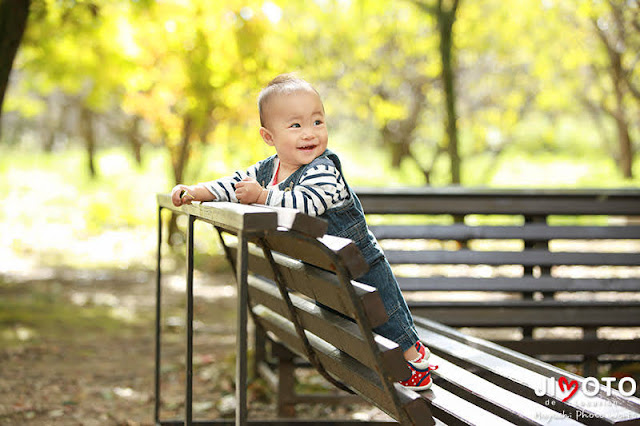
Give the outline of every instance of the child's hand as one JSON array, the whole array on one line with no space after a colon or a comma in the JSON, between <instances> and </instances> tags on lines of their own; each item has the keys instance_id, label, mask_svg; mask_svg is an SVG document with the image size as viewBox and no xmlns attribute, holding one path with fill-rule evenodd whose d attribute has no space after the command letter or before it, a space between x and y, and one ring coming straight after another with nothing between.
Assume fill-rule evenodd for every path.
<instances>
[{"instance_id":1,"label":"child's hand","mask_svg":"<svg viewBox=\"0 0 640 426\"><path fill-rule=\"evenodd\" d=\"M264 200L263 193L267 191L260 186L260 185L255 179L247 177L241 181L235 184L235 193L236 197L240 203L245 204L260 203L264 204Z\"/></svg>"},{"instance_id":2,"label":"child's hand","mask_svg":"<svg viewBox=\"0 0 640 426\"><path fill-rule=\"evenodd\" d=\"M192 193L193 189L185 185L180 184L175 186L172 190L171 194L171 198L174 205L178 207L184 204L191 204L192 201L195 200L195 196Z\"/></svg>"}]
</instances>

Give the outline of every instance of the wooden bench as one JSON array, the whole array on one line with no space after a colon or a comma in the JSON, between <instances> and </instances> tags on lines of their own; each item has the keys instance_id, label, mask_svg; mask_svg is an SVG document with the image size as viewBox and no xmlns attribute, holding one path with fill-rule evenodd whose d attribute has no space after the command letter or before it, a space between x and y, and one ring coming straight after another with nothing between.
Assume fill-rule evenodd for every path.
<instances>
[{"instance_id":1,"label":"wooden bench","mask_svg":"<svg viewBox=\"0 0 640 426\"><path fill-rule=\"evenodd\" d=\"M197 219L212 223L219 233L229 259L237 273L239 288L238 352L237 383L246 384L246 338L247 308L256 325L269 332L288 347L305 355L331 380L335 380L383 410L402 424L433 424L427 400L395 383L409 373L398 345L371 332L372 327L386 321L386 314L380 298L371 286L353 285L349 278L352 274L366 271L367 266L356 247L351 241L329 236L318 239L326 230L326 223L293 210L273 209L226 203L206 203L174 208L168 196L160 195L158 201L160 207L189 215L187 235L187 379L185 423L193 425L191 406L192 399L193 245L193 222ZM236 423L247 424L246 385L236 387L238 403ZM156 359L156 423L170 425L182 422L159 420L160 360ZM253 424L293 424L306 423L291 420L251 420ZM160 353L161 315L158 311L157 336L157 357ZM158 276L158 307L161 306L161 276ZM274 282L276 275L284 287L283 293ZM329 310L313 302L318 302L333 309ZM305 261L294 260L286 255L294 256ZM327 424L349 423L332 421Z\"/></svg>"},{"instance_id":2,"label":"wooden bench","mask_svg":"<svg viewBox=\"0 0 640 426\"><path fill-rule=\"evenodd\" d=\"M638 189L619 190L502 190L453 188L427 189L361 189L358 193L370 221L372 231L381 242L414 314L456 327L514 327L521 338L496 338L498 343L524 353L541 357L546 360L585 361L585 375L596 375L597 361L639 360L640 339L623 335L619 328L640 326L640 193ZM553 327L572 327L570 338L548 330Z\"/></svg>"},{"instance_id":3,"label":"wooden bench","mask_svg":"<svg viewBox=\"0 0 640 426\"><path fill-rule=\"evenodd\" d=\"M562 394L538 397L534 392L548 380L559 380L561 376L581 384L584 379L539 361L479 339L470 337L433 321L421 320L417 323L421 338L428 343L433 352L433 361L440 365L434 387L419 394L396 384L409 374L401 350L395 343L373 333L372 328L386 321L386 314L379 296L374 288L357 282L355 278L366 271L367 266L355 245L351 241L324 235L327 223L295 211L224 203L210 203L174 208L166 195L158 196L159 210L168 209L188 215L187 244L187 380L185 420L159 420L160 310L157 323L156 396L156 425L193 424L190 408L191 400L192 349L193 275L193 222L197 219L212 223L220 234L227 257L238 275L238 362L236 380L237 407L235 424L352 424L353 420L336 421L284 419L264 420L247 419L246 390L246 324L249 316L278 348L273 355L283 354L273 373L267 362L257 357L258 368L279 388L293 385L292 371L285 366L299 357L305 358L331 382L348 389L379 408L402 425L461 424L491 425L514 424L640 424L640 402L615 392L609 397L603 388L591 398L578 393L565 402ZM161 275L158 279L158 310L161 305ZM231 424L230 420L219 419L204 424ZM363 422L358 424L389 424L384 420ZM576 417L588 417L588 421L582 422Z\"/></svg>"}]
</instances>

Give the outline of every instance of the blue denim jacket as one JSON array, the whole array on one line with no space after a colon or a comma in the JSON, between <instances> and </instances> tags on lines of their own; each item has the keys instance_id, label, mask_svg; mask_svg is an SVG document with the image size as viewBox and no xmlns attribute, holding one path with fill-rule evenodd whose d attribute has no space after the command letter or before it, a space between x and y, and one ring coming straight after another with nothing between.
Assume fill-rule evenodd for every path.
<instances>
[{"instance_id":1,"label":"blue denim jacket","mask_svg":"<svg viewBox=\"0 0 640 426\"><path fill-rule=\"evenodd\" d=\"M363 208L358 198L345 181L345 184L349 193L348 199L340 206L327 209L320 217L328 220L328 229L327 234L352 239L361 251L366 261L371 265L377 260L384 256L383 252L374 236L369 230L366 223ZM320 165L326 165L335 166L342 175L341 163L337 155L329 150L326 151L307 165L301 167L285 180L277 186L284 191L293 189L299 183L302 176L308 168ZM264 188L272 178L274 171L275 155L264 160L257 171L257 180Z\"/></svg>"}]
</instances>

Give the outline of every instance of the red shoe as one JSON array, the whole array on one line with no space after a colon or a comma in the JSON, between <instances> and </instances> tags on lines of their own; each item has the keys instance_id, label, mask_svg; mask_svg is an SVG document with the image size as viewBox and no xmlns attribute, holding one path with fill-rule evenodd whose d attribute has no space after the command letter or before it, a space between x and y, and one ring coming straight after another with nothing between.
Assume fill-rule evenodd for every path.
<instances>
[{"instance_id":1,"label":"red shoe","mask_svg":"<svg viewBox=\"0 0 640 426\"><path fill-rule=\"evenodd\" d=\"M420 391L429 389L433 382L432 383L431 371L436 370L438 367L434 365L430 365L425 361L418 363L407 362L408 366L411 371L411 376L406 380L398 382L406 388L416 391Z\"/></svg>"},{"instance_id":2,"label":"red shoe","mask_svg":"<svg viewBox=\"0 0 640 426\"><path fill-rule=\"evenodd\" d=\"M419 341L417 341L415 345L416 350L417 350L420 355L420 357L414 361L412 362L421 362L429 359L430 355L430 351Z\"/></svg>"}]
</instances>

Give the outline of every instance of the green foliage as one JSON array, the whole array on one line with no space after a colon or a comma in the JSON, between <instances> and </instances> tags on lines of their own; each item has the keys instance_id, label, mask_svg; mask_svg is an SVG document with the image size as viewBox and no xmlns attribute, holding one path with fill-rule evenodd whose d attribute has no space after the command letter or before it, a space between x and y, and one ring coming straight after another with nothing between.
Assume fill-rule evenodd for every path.
<instances>
[{"instance_id":1,"label":"green foliage","mask_svg":"<svg viewBox=\"0 0 640 426\"><path fill-rule=\"evenodd\" d=\"M424 184L424 171L430 171L432 185L448 184L444 104L436 18L412 1L320 0L311 3L285 0L179 1L90 0L80 1L33 0L28 28L16 64L16 77L7 98L7 110L14 111L30 123L57 114L58 105L47 103L52 93L61 92L103 118L108 114L143 118L146 140L167 150L172 178L186 181L209 163L201 158L215 145L218 162L250 163L269 153L258 136L255 101L260 88L278 73L297 70L317 86L324 98L331 131L358 151L363 143L385 149L379 160L417 185ZM623 106L635 150L640 133L638 122L640 74L636 65L640 36L633 22L639 11L636 2L582 0L578 2L557 2L486 0L460 3L453 30L463 184L493 182L488 171L507 152L523 148L530 152L592 152L620 158L612 112ZM616 103L608 53L602 36L620 48L621 66L626 80L621 103ZM566 132L563 122L591 123L592 133L586 140ZM121 133L97 142L102 146L126 141ZM616 39L617 9L626 34L625 39ZM95 205L95 217L112 217L108 207ZM474 168L478 160L487 170ZM436 2L422 1L428 8Z\"/></svg>"},{"instance_id":2,"label":"green foliage","mask_svg":"<svg viewBox=\"0 0 640 426\"><path fill-rule=\"evenodd\" d=\"M120 43L114 43L114 35L119 35L121 40L126 30L120 17L128 9L126 3L102 1L72 1L56 2L49 0L35 0L32 5L30 17L16 68L29 72L31 78L20 79L21 87L17 88L19 96L26 96L31 92L47 94L56 89L80 96L88 107L95 111L104 111L114 103L119 103L123 82L134 65L129 59L126 49L121 49Z\"/></svg>"}]
</instances>

